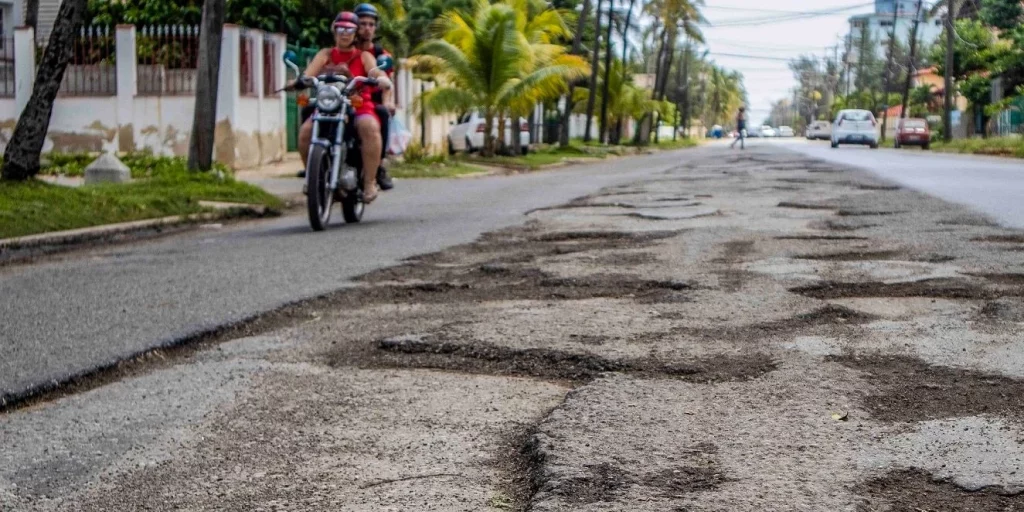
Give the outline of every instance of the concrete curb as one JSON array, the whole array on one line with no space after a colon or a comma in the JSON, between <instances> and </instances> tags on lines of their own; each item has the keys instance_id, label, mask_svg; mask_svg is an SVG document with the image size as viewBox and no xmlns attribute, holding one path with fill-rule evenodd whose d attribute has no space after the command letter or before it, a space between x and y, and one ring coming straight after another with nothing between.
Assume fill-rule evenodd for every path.
<instances>
[{"instance_id":1,"label":"concrete curb","mask_svg":"<svg viewBox=\"0 0 1024 512\"><path fill-rule=\"evenodd\" d=\"M167 217L104 225L4 239L0 239L0 266L32 259L38 257L97 245L104 243L124 242L147 238L178 231L205 221L219 220L241 215L260 217L267 214L267 208L262 205L219 203L200 201L201 206L212 208L218 211Z\"/></svg>"}]
</instances>

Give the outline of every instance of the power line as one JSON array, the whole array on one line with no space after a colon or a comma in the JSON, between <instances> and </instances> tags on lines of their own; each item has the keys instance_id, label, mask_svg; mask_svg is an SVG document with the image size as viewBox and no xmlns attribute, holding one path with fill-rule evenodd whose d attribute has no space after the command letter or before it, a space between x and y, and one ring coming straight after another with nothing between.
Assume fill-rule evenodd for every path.
<instances>
[{"instance_id":1,"label":"power line","mask_svg":"<svg viewBox=\"0 0 1024 512\"><path fill-rule=\"evenodd\" d=\"M839 8L817 11L799 12L792 14L787 14L776 16L768 16L740 19L727 20L720 23L715 23L709 22L710 27L727 27L761 25L801 20L827 16L841 15L849 11L859 9L873 5L873 3L864 3Z\"/></svg>"},{"instance_id":2,"label":"power line","mask_svg":"<svg viewBox=\"0 0 1024 512\"><path fill-rule=\"evenodd\" d=\"M760 60L764 60L785 62L789 62L793 59L788 58L764 56L753 55L739 54L716 52L711 51L709 54L724 57L740 58L745 59Z\"/></svg>"}]
</instances>

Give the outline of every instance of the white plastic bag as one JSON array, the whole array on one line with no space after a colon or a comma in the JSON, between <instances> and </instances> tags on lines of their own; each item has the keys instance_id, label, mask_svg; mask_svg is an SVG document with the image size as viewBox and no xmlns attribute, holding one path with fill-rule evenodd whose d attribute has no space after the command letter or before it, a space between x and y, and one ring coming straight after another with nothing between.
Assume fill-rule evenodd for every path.
<instances>
[{"instance_id":1,"label":"white plastic bag","mask_svg":"<svg viewBox=\"0 0 1024 512\"><path fill-rule=\"evenodd\" d=\"M392 116L390 120L388 147L388 153L392 155L398 156L403 154L411 141L412 135L397 118L396 116Z\"/></svg>"}]
</instances>

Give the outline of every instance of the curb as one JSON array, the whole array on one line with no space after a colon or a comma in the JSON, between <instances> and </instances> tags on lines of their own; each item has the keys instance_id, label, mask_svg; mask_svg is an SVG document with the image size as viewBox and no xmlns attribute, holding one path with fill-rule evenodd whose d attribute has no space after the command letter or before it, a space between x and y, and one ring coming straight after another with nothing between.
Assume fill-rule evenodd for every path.
<instances>
[{"instance_id":1,"label":"curb","mask_svg":"<svg viewBox=\"0 0 1024 512\"><path fill-rule=\"evenodd\" d=\"M268 213L267 207L260 205L219 203L200 201L201 205L213 208L219 211L166 217L121 223L104 225L4 239L0 239L0 266L33 259L37 257L98 245L102 243L124 242L157 236L170 232L181 230L204 221L219 220L243 215L261 217Z\"/></svg>"}]
</instances>

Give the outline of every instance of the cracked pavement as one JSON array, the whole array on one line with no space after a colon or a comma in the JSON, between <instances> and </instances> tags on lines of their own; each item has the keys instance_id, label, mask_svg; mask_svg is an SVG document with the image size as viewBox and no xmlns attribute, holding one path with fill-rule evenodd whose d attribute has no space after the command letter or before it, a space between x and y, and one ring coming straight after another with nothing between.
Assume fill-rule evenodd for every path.
<instances>
[{"instance_id":1,"label":"cracked pavement","mask_svg":"<svg viewBox=\"0 0 1024 512\"><path fill-rule=\"evenodd\" d=\"M762 146L745 152L695 151L655 178L607 188L557 207L531 211L524 224L364 275L352 286L188 350L157 354L117 379L0 414L0 510L122 510L727 511L794 510L907 511L929 510L1024 511L1024 257L1024 234L997 226L984 216L835 163Z\"/></svg>"}]
</instances>

